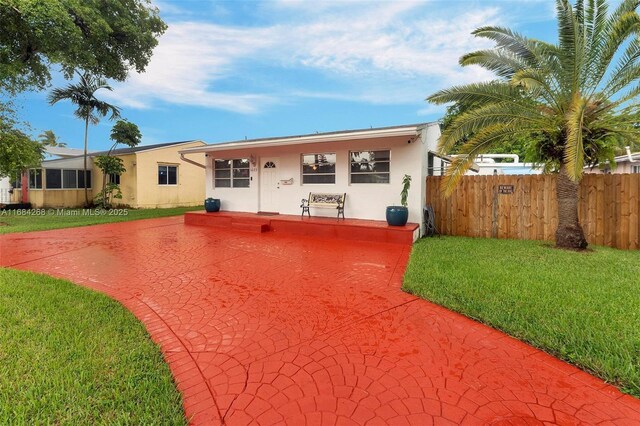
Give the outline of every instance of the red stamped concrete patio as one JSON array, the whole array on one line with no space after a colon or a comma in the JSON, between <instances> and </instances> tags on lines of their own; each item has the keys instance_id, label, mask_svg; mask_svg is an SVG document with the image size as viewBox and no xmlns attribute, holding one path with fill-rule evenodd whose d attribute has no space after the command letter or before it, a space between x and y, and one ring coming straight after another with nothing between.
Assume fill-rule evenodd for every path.
<instances>
[{"instance_id":1,"label":"red stamped concrete patio","mask_svg":"<svg viewBox=\"0 0 640 426\"><path fill-rule=\"evenodd\" d=\"M193 424L337 424L341 425L518 424L640 424L640 402L597 379L501 333L405 293L399 289L411 246L407 245L326 239L270 233L260 234L185 225L180 217L61 230L0 236L0 264L59 276L108 294L126 305L145 325L166 356L183 396L186 412Z\"/></svg>"}]
</instances>

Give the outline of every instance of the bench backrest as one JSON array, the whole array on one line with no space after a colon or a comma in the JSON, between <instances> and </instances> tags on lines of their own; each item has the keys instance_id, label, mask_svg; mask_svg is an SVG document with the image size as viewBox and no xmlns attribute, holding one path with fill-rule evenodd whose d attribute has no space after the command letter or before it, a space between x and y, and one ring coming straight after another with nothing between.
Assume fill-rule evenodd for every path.
<instances>
[{"instance_id":1,"label":"bench backrest","mask_svg":"<svg viewBox=\"0 0 640 426\"><path fill-rule=\"evenodd\" d=\"M334 205L332 206L344 205L346 197L346 193L340 194L316 193L310 193L309 196L308 201L311 206L311 204Z\"/></svg>"}]
</instances>

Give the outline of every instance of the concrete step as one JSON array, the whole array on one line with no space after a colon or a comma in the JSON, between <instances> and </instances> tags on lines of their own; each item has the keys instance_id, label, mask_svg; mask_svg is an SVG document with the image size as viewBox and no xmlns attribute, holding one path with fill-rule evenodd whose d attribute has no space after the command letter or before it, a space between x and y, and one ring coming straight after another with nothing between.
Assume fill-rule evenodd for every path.
<instances>
[{"instance_id":1,"label":"concrete step","mask_svg":"<svg viewBox=\"0 0 640 426\"><path fill-rule=\"evenodd\" d=\"M230 224L232 228L238 230L246 231L258 233L262 233L270 231L270 227L268 223L262 222L249 222L242 220L244 221L234 221Z\"/></svg>"}]
</instances>

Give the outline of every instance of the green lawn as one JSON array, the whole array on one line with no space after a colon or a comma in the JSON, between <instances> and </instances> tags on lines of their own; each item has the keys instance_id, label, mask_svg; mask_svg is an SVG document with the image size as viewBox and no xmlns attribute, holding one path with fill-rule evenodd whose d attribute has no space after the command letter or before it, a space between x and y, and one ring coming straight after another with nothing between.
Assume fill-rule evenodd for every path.
<instances>
[{"instance_id":1,"label":"green lawn","mask_svg":"<svg viewBox=\"0 0 640 426\"><path fill-rule=\"evenodd\" d=\"M19 215L11 211L0 211L0 234L19 232L26 232L73 227L116 222L181 215L188 211L203 210L203 206L189 207L154 209L127 209L125 214L120 214L123 210L104 211L97 216L94 209L91 215L84 214L82 209L64 209L65 214L60 214L60 210L52 209L37 209L32 212L44 212L44 215Z\"/></svg>"},{"instance_id":2,"label":"green lawn","mask_svg":"<svg viewBox=\"0 0 640 426\"><path fill-rule=\"evenodd\" d=\"M0 424L161 424L182 425L186 423L182 408L181 397L175 386L169 369L163 359L159 349L150 339L143 327L132 314L116 302L105 296L64 281L41 275L8 269L0 269Z\"/></svg>"},{"instance_id":3,"label":"green lawn","mask_svg":"<svg viewBox=\"0 0 640 426\"><path fill-rule=\"evenodd\" d=\"M404 282L405 290L490 325L587 370L635 396L640 398L640 252L618 250L592 246L593 251L584 253L561 251L541 242L450 237L422 239L414 246Z\"/></svg>"}]
</instances>

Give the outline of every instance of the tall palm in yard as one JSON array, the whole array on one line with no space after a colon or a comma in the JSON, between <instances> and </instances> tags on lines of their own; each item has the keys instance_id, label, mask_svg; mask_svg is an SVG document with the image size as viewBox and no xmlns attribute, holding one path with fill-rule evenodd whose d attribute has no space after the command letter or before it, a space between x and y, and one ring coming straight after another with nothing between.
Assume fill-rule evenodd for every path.
<instances>
[{"instance_id":1,"label":"tall palm in yard","mask_svg":"<svg viewBox=\"0 0 640 426\"><path fill-rule=\"evenodd\" d=\"M110 114L110 119L112 120L120 116L119 108L106 102L99 100L95 94L99 89L113 90L104 79L88 73L79 74L80 80L78 83L70 84L63 88L57 88L53 90L49 96L49 103L53 105L59 101L64 100L68 100L77 106L74 114L79 118L83 119L85 123L84 144L84 180L85 206L90 206L87 184L88 127L90 123L95 125L99 122L100 118Z\"/></svg>"},{"instance_id":2,"label":"tall palm in yard","mask_svg":"<svg viewBox=\"0 0 640 426\"><path fill-rule=\"evenodd\" d=\"M457 141L469 137L448 169L444 183L446 192L450 193L459 179L471 165L476 156L489 151L493 145L515 135L537 135L532 139L537 159L558 173L557 192L559 222L556 234L556 246L580 249L588 246L578 218L578 190L584 167L609 159L616 145L637 143L639 137L640 107L637 99L640 92L640 18L637 12L640 0L625 0L610 13L606 0L577 0L573 6L568 0L556 0L559 40L553 44L527 38L506 28L485 26L473 32L476 36L492 40L497 44L494 49L473 52L461 57L460 65L479 65L495 73L498 77L495 81L454 87L431 95L427 100L440 104L453 102L471 106L443 131L439 148L445 154Z\"/></svg>"}]
</instances>

